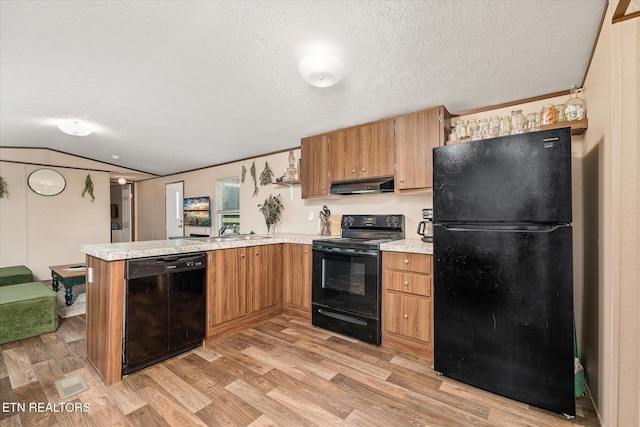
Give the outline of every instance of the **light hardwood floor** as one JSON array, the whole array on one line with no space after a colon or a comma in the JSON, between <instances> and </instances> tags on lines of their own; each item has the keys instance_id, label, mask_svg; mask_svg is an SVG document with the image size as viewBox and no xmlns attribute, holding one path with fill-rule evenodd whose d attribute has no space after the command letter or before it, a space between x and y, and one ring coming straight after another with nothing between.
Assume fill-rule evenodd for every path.
<instances>
[{"instance_id":1,"label":"light hardwood floor","mask_svg":"<svg viewBox=\"0 0 640 427\"><path fill-rule=\"evenodd\" d=\"M245 426L337 426L342 425L365 426L598 426L596 415L588 398L577 400L577 417L573 420L477 389L437 375L432 371L432 361L382 347L377 347L314 328L304 320L283 315L204 348L199 348L129 376L113 386L106 387L85 356L85 321L82 315L61 320L56 332L0 346L0 401L3 407L0 413L0 426ZM90 389L63 400L59 398L54 383L62 377L82 373ZM43 406L29 408L35 402ZM20 410L18 404L24 404L25 410Z\"/></svg>"}]
</instances>

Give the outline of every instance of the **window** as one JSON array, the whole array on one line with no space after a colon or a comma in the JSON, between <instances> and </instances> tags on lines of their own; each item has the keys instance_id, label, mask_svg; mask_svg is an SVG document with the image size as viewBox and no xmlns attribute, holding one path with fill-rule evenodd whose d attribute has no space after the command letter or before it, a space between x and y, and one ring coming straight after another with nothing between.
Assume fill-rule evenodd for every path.
<instances>
[{"instance_id":1,"label":"window","mask_svg":"<svg viewBox=\"0 0 640 427\"><path fill-rule=\"evenodd\" d=\"M219 229L221 230L225 227L223 234L230 234L235 232L240 233L240 217L239 194L240 184L238 176L221 180L218 180L218 219Z\"/></svg>"}]
</instances>

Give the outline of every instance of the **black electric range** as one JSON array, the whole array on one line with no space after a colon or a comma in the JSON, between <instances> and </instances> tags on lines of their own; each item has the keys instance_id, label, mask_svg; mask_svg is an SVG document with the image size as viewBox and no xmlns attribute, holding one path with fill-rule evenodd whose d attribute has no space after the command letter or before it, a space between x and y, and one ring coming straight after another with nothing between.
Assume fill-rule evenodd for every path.
<instances>
[{"instance_id":1,"label":"black electric range","mask_svg":"<svg viewBox=\"0 0 640 427\"><path fill-rule=\"evenodd\" d=\"M341 222L341 238L314 239L312 246L313 250L312 277L312 324L377 345L381 344L381 261L380 244L385 242L404 239L404 215L344 215Z\"/></svg>"}]
</instances>

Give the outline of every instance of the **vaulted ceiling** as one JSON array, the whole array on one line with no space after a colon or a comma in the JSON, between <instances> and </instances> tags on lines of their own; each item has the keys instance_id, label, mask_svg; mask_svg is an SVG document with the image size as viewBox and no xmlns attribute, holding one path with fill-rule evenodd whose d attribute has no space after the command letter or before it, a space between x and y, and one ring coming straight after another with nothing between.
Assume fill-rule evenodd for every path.
<instances>
[{"instance_id":1,"label":"vaulted ceiling","mask_svg":"<svg viewBox=\"0 0 640 427\"><path fill-rule=\"evenodd\" d=\"M605 5L605 0L569 1L447 1L77 1L34 2L3 1L0 6L0 145L7 147L45 147L158 175L166 175L298 146L302 137L442 104L452 113L566 90L573 84L582 84ZM302 56L319 48L337 55L344 62L344 78L329 89L310 86L301 78L297 66ZM95 131L87 137L70 136L58 131L55 120L63 118L83 119L93 125Z\"/></svg>"}]
</instances>

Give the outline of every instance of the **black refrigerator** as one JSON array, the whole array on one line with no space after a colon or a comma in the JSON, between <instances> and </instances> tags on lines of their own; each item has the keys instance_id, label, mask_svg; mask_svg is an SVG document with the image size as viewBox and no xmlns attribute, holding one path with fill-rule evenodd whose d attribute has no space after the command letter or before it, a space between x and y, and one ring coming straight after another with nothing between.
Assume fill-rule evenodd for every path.
<instances>
[{"instance_id":1,"label":"black refrigerator","mask_svg":"<svg viewBox=\"0 0 640 427\"><path fill-rule=\"evenodd\" d=\"M434 369L443 375L528 404L570 416L575 416L574 386L571 167L571 135L569 127L502 137L435 148L433 157L434 269Z\"/></svg>"}]
</instances>

